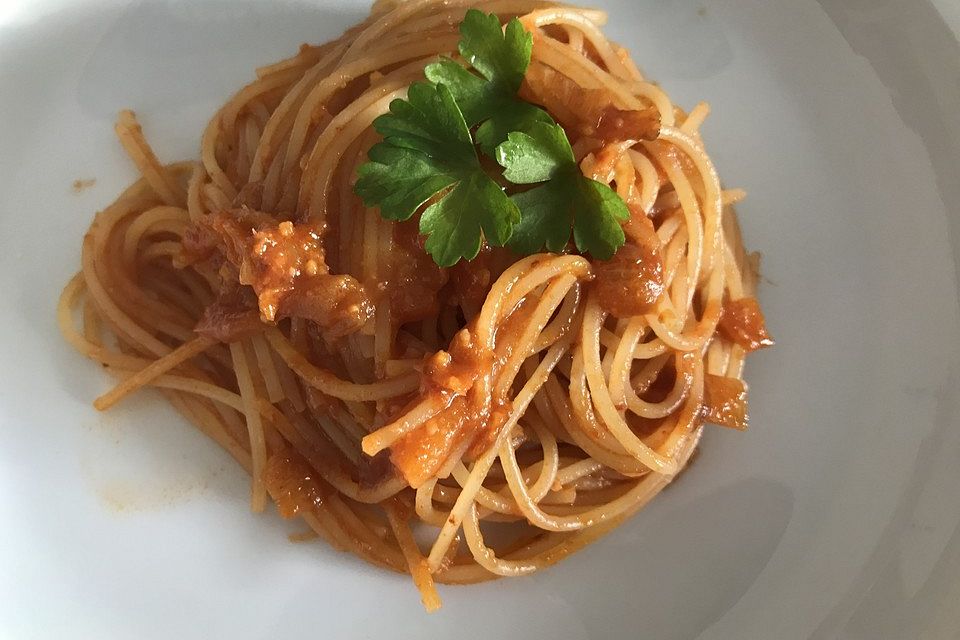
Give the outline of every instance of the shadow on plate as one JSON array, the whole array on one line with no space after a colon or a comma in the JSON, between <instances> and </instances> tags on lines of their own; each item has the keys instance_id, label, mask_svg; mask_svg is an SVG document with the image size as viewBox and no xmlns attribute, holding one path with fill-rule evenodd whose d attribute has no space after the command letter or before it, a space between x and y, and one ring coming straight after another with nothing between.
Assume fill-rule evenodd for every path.
<instances>
[{"instance_id":1,"label":"shadow on plate","mask_svg":"<svg viewBox=\"0 0 960 640\"><path fill-rule=\"evenodd\" d=\"M761 573L778 546L793 513L794 495L786 486L775 480L753 477L731 483L679 504L676 495L656 502L601 542L570 561L563 580L553 581L565 606L577 609L574 616L593 637L604 637L596 632L629 610L643 636L660 640L692 640L733 607ZM592 591L591 597L584 596L584 590ZM633 585L625 591L622 585Z\"/></svg>"},{"instance_id":2,"label":"shadow on plate","mask_svg":"<svg viewBox=\"0 0 960 640\"><path fill-rule=\"evenodd\" d=\"M119 108L128 107L153 112L212 99L223 101L252 79L256 68L293 55L301 43L322 43L339 35L366 16L356 8L331 7L329 3L264 2L221 0L190 2L183 0L135 3L107 24L112 22L85 65L78 87L78 98L83 111L97 117L113 118ZM156 33L159 37L144 38L143 33ZM251 60L251 50L257 51L258 60ZM248 69L237 60L250 60Z\"/></svg>"}]
</instances>

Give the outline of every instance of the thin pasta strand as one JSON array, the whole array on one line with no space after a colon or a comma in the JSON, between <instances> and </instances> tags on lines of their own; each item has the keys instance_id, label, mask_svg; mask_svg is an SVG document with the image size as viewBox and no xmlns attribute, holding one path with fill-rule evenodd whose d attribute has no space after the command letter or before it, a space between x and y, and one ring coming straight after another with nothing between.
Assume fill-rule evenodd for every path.
<instances>
[{"instance_id":1,"label":"thin pasta strand","mask_svg":"<svg viewBox=\"0 0 960 640\"><path fill-rule=\"evenodd\" d=\"M404 233L418 223L387 221L353 194L355 176L379 137L373 125L438 56L458 56L458 24L474 0L380 0L365 21L323 46L306 45L292 58L261 68L212 118L201 136L198 161L164 164L155 156L133 112L121 111L115 130L121 143L142 176L96 217L83 240L80 272L67 283L57 304L57 321L65 340L120 381L94 402L103 411L141 388L156 387L184 417L231 454L252 475L251 508L264 509L271 469L289 451L305 461L292 496L308 505L297 512L317 536L378 566L410 574L428 611L441 606L435 583L465 584L539 571L596 540L648 502L683 468L700 439L703 408L713 375L741 379L747 351L718 331L728 302L755 295L755 265L743 250L731 205L744 199L743 189L723 189L700 133L710 107L702 102L686 113L600 30L605 13L537 0L490 0L481 7L505 20L517 16L533 36L532 59L626 110L650 109L660 117L660 135L655 141L608 141L578 131L574 154L587 176L606 182L655 233L662 262L663 292L645 314L615 318L597 290L601 261L572 253L516 257L497 247L463 269L480 284L479 295L468 295L458 270L437 271L415 243L407 265ZM356 330L339 336L314 319L293 315L222 340L204 334L201 320L230 316L229 294L255 276L249 265L207 259L202 242L213 218L245 211L321 226L324 263L332 276L349 276L361 285L374 310ZM514 541L494 544L487 525L506 522L520 532ZM412 532L421 522L438 528L428 553L421 552ZM415 482L405 475L411 450L431 471ZM317 496L302 493L308 485L323 489Z\"/></svg>"}]
</instances>

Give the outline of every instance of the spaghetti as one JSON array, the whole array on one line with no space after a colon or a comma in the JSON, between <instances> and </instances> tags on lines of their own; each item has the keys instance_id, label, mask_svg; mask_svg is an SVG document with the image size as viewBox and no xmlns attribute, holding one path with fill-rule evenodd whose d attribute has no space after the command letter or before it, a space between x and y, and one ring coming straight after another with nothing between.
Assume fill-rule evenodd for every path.
<instances>
[{"instance_id":1,"label":"spaghetti","mask_svg":"<svg viewBox=\"0 0 960 640\"><path fill-rule=\"evenodd\" d=\"M477 259L441 270L423 250L415 222L385 221L351 192L358 168L377 137L371 125L441 55L456 56L458 23L474 0L378 1L367 20L326 45L302 47L295 56L264 68L216 113L203 135L199 162L159 163L132 112L122 111L115 132L143 176L96 216L83 240L82 269L63 290L58 311L61 330L71 345L121 379L117 386L94 402L103 411L142 387L157 387L180 412L252 473L252 509L262 511L271 497L284 517L300 516L318 536L379 566L411 574L428 610L440 606L434 583L469 583L536 572L592 542L646 504L683 468L697 445L704 421L742 429L747 425L743 368L745 353L770 343L754 295L755 279L730 206L744 196L740 190L723 190L698 131L709 109L702 103L686 114L639 71L624 50L601 35L604 13L532 0L490 0L481 6L504 21L517 16L533 37L532 59L520 95L546 108L565 127L583 174L611 186L630 207L626 245L608 262L571 252L521 256L485 245ZM624 114L655 113L657 126L649 140L579 131L569 124L586 99ZM416 542L423 528L434 540L425 552Z\"/></svg>"}]
</instances>

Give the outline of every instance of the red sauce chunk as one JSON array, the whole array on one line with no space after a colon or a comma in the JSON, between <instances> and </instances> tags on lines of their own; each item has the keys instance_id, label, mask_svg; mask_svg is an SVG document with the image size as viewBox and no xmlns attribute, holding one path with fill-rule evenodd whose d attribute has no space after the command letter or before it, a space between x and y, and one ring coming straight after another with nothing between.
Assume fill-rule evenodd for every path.
<instances>
[{"instance_id":1,"label":"red sauce chunk","mask_svg":"<svg viewBox=\"0 0 960 640\"><path fill-rule=\"evenodd\" d=\"M363 326L373 315L373 307L362 286L356 279L348 275L321 274L314 276L308 274L297 279L295 287L290 289L279 305L279 317L299 317L314 321L327 336L336 338L355 332Z\"/></svg>"},{"instance_id":2,"label":"red sauce chunk","mask_svg":"<svg viewBox=\"0 0 960 640\"><path fill-rule=\"evenodd\" d=\"M608 261L593 261L595 279L591 285L598 295L601 307L615 316L622 318L645 314L653 308L664 290L664 278L660 242L651 221L642 214L636 216L623 227L628 240Z\"/></svg>"},{"instance_id":3,"label":"red sauce chunk","mask_svg":"<svg viewBox=\"0 0 960 640\"><path fill-rule=\"evenodd\" d=\"M283 317L300 317L312 321L329 337L338 337L358 330L373 315L373 306L361 284L353 276L329 274L322 243L322 226L314 223L295 224L289 221L277 222L268 214L248 209L237 209L217 213L202 220L184 243L184 261L218 258L232 267L232 273L240 283L252 287L261 321L271 323ZM233 323L233 308L211 309L202 328L209 335L232 335L232 329L216 326L218 319L223 318L225 323Z\"/></svg>"},{"instance_id":4,"label":"red sauce chunk","mask_svg":"<svg viewBox=\"0 0 960 640\"><path fill-rule=\"evenodd\" d=\"M451 456L464 451L471 431L468 427L470 422L471 412L468 406L471 402L469 396L455 396L447 408L414 431L401 438L390 447L390 459L411 487L417 488L430 478L435 476Z\"/></svg>"},{"instance_id":5,"label":"red sauce chunk","mask_svg":"<svg viewBox=\"0 0 960 640\"><path fill-rule=\"evenodd\" d=\"M509 402L496 402L482 395L478 388L471 388L466 395L454 396L448 407L414 431L403 437L390 447L390 459L411 487L417 488L429 479L436 476L452 458L473 457L478 454L466 455L481 445L483 451L492 444L509 415Z\"/></svg>"},{"instance_id":6,"label":"red sauce chunk","mask_svg":"<svg viewBox=\"0 0 960 640\"><path fill-rule=\"evenodd\" d=\"M493 250L485 242L477 257L470 261L462 260L449 269L453 294L453 302L467 308L480 309L495 279L495 274L493 270Z\"/></svg>"},{"instance_id":7,"label":"red sauce chunk","mask_svg":"<svg viewBox=\"0 0 960 640\"><path fill-rule=\"evenodd\" d=\"M361 489L373 489L396 476L396 470L390 459L390 450L384 450L372 457L361 453L357 466L358 482Z\"/></svg>"},{"instance_id":8,"label":"red sauce chunk","mask_svg":"<svg viewBox=\"0 0 960 640\"><path fill-rule=\"evenodd\" d=\"M415 488L438 473L452 458L459 459L492 432L494 439L509 415L509 400L492 398L476 384L479 377L493 366L493 354L486 348L473 342L471 330L465 329L457 333L448 349L428 356L424 363L424 386L414 404L432 396L446 407L415 430L399 439L390 448L390 459L411 487Z\"/></svg>"},{"instance_id":9,"label":"red sauce chunk","mask_svg":"<svg viewBox=\"0 0 960 640\"><path fill-rule=\"evenodd\" d=\"M601 111L592 136L608 142L630 140L654 140L659 136L660 128L659 113L653 108L638 110L622 110L610 105Z\"/></svg>"},{"instance_id":10,"label":"red sauce chunk","mask_svg":"<svg viewBox=\"0 0 960 640\"><path fill-rule=\"evenodd\" d=\"M514 405L508 398L494 397L489 405L485 410L482 423L478 424L474 430L474 437L463 458L468 461L475 460L496 444L503 427L507 423Z\"/></svg>"},{"instance_id":11,"label":"red sauce chunk","mask_svg":"<svg viewBox=\"0 0 960 640\"><path fill-rule=\"evenodd\" d=\"M241 268L241 282L251 284L258 295L261 315L265 320L273 321L279 316L292 316L305 318L316 323L329 335L340 336L356 331L372 316L373 308L361 284L353 276L329 274L320 238L323 228L310 222L296 225L290 222L282 222L274 227L268 227L255 232L250 254L251 272L245 274Z\"/></svg>"},{"instance_id":12,"label":"red sauce chunk","mask_svg":"<svg viewBox=\"0 0 960 640\"><path fill-rule=\"evenodd\" d=\"M242 261L251 237L257 228L276 223L270 215L253 209L239 208L217 212L203 216L186 230L183 237L181 252L177 259L177 265L184 266L206 261L218 268L225 260L238 268Z\"/></svg>"},{"instance_id":13,"label":"red sauce chunk","mask_svg":"<svg viewBox=\"0 0 960 640\"><path fill-rule=\"evenodd\" d=\"M440 309L438 293L447 282L447 273L438 266L423 248L416 221L409 221L394 225L394 243L389 259L389 267L384 288L389 301L392 320L397 326L410 322L420 321L437 315Z\"/></svg>"},{"instance_id":14,"label":"red sauce chunk","mask_svg":"<svg viewBox=\"0 0 960 640\"><path fill-rule=\"evenodd\" d=\"M282 517L291 518L302 512L309 512L323 505L327 493L324 482L306 460L292 449L286 449L272 456L268 459L263 478L268 492L275 502Z\"/></svg>"},{"instance_id":15,"label":"red sauce chunk","mask_svg":"<svg viewBox=\"0 0 960 640\"><path fill-rule=\"evenodd\" d=\"M756 297L745 297L740 299L725 302L718 326L721 335L744 348L748 352L771 346L775 343L767 331L763 314Z\"/></svg>"},{"instance_id":16,"label":"red sauce chunk","mask_svg":"<svg viewBox=\"0 0 960 640\"><path fill-rule=\"evenodd\" d=\"M274 226L267 226L255 232L249 251L249 258L243 261L240 276L242 282L251 284L258 295L260 311L265 320L274 321L284 300L294 289L294 284L299 280L327 274L321 240L322 228L315 224L295 225L287 220Z\"/></svg>"},{"instance_id":17,"label":"red sauce chunk","mask_svg":"<svg viewBox=\"0 0 960 640\"><path fill-rule=\"evenodd\" d=\"M704 381L704 394L702 412L702 416L705 421L717 425L745 431L748 425L747 398L747 388L743 381L735 378L706 374Z\"/></svg>"},{"instance_id":18,"label":"red sauce chunk","mask_svg":"<svg viewBox=\"0 0 960 640\"><path fill-rule=\"evenodd\" d=\"M258 312L256 296L250 288L241 286L236 281L225 280L215 301L204 310L194 329L198 334L226 343L233 342L255 334L264 329Z\"/></svg>"},{"instance_id":19,"label":"red sauce chunk","mask_svg":"<svg viewBox=\"0 0 960 640\"><path fill-rule=\"evenodd\" d=\"M631 140L654 140L659 136L660 128L659 114L656 109L624 110L615 107L616 97L608 88L584 88L565 75L542 63L534 61L528 67L520 93L521 97L530 102L543 106L567 131L599 139L608 142Z\"/></svg>"},{"instance_id":20,"label":"red sauce chunk","mask_svg":"<svg viewBox=\"0 0 960 640\"><path fill-rule=\"evenodd\" d=\"M481 371L488 370L492 363L492 354L486 349L473 343L472 334L467 328L458 332L451 341L448 352L441 350L426 358L424 368L424 379L427 384L427 393L434 390L447 391L462 395L466 393L473 385Z\"/></svg>"}]
</instances>

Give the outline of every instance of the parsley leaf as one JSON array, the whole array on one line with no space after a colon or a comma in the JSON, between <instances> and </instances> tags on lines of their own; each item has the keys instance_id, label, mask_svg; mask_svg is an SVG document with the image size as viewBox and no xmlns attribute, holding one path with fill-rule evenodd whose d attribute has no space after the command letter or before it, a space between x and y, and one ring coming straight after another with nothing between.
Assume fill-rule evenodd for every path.
<instances>
[{"instance_id":1,"label":"parsley leaf","mask_svg":"<svg viewBox=\"0 0 960 640\"><path fill-rule=\"evenodd\" d=\"M375 119L373 124L376 131L382 135L387 143L393 146L418 151L440 162L460 166L469 166L476 163L476 155L470 133L458 106L448 88L444 86L435 86L420 82L409 86L407 99L394 99L390 105L390 112Z\"/></svg>"},{"instance_id":2,"label":"parsley leaf","mask_svg":"<svg viewBox=\"0 0 960 640\"><path fill-rule=\"evenodd\" d=\"M425 248L439 266L452 266L462 257L469 260L475 258L481 247L481 230L489 243L500 246L507 242L520 217L516 204L504 194L499 185L482 172L474 172L463 180L442 199L428 207L422 214L420 225L421 232L428 235Z\"/></svg>"},{"instance_id":3,"label":"parsley leaf","mask_svg":"<svg viewBox=\"0 0 960 640\"><path fill-rule=\"evenodd\" d=\"M509 132L527 130L535 123L554 124L553 119L543 110L530 104L517 101L500 111L480 125L475 134L476 140L485 154L491 157L495 156L497 146L507 139Z\"/></svg>"},{"instance_id":4,"label":"parsley leaf","mask_svg":"<svg viewBox=\"0 0 960 640\"><path fill-rule=\"evenodd\" d=\"M409 88L407 100L393 100L389 112L374 120L374 127L385 139L369 150L369 161L360 167L354 190L368 207L379 207L384 219L407 220L425 206L418 226L428 236L424 248L442 268L476 256L485 238L490 245L507 245L523 255L541 250L564 251L571 238L579 250L607 260L626 241L619 222L630 218L627 206L610 187L582 176L565 132L543 109L520 100L517 94L531 59L532 37L515 17L502 29L498 16L470 9L461 24L459 52L473 69L447 58L426 66L425 74L430 83L415 83ZM532 185L528 189L509 197L479 162L476 146L503 166L503 179L517 185Z\"/></svg>"},{"instance_id":5,"label":"parsley leaf","mask_svg":"<svg viewBox=\"0 0 960 640\"><path fill-rule=\"evenodd\" d=\"M355 191L368 207L379 206L382 217L393 220L407 220L427 201L437 198L424 212L420 221L420 231L429 236L425 247L440 267L452 266L461 258L472 259L477 255L484 235L490 244L501 245L507 242L520 218L519 210L481 166L466 122L449 89L443 84L414 83L409 89L407 100L397 99L390 104L390 112L377 118L373 126L385 139L369 150L369 161L359 168Z\"/></svg>"},{"instance_id":6,"label":"parsley leaf","mask_svg":"<svg viewBox=\"0 0 960 640\"><path fill-rule=\"evenodd\" d=\"M515 17L502 29L496 14L487 15L477 9L470 9L460 26L461 38L459 49L462 56L481 76L471 72L453 60L445 59L427 66L424 73L431 82L445 84L450 90L462 111L469 126L480 125L476 133L476 141L487 155L493 156L497 145L506 140L508 132L527 129L534 122L554 122L543 109L517 99L517 94L530 61L532 48L532 36Z\"/></svg>"},{"instance_id":7,"label":"parsley leaf","mask_svg":"<svg viewBox=\"0 0 960 640\"><path fill-rule=\"evenodd\" d=\"M508 141L501 144L497 150L497 161L505 168L504 177L516 184L530 184L549 180L559 172L576 166L575 156L564 131L559 125L544 125L531 126L528 133L518 131L509 133Z\"/></svg>"},{"instance_id":8,"label":"parsley leaf","mask_svg":"<svg viewBox=\"0 0 960 640\"><path fill-rule=\"evenodd\" d=\"M442 84L450 90L462 112L468 126L473 126L490 117L495 111L495 107L499 102L502 96L498 95L497 88L486 80L471 72L460 64L449 58L443 58L437 62L426 65L424 72L428 80L435 84Z\"/></svg>"},{"instance_id":9,"label":"parsley leaf","mask_svg":"<svg viewBox=\"0 0 960 640\"><path fill-rule=\"evenodd\" d=\"M536 253L545 246L549 252L561 253L569 242L571 225L573 221L569 200L565 190L555 188L550 184L545 184L511 197L522 213L521 222L515 229L508 246L515 252L521 255L530 255Z\"/></svg>"},{"instance_id":10,"label":"parsley leaf","mask_svg":"<svg viewBox=\"0 0 960 640\"><path fill-rule=\"evenodd\" d=\"M532 35L525 30L518 19L513 17L503 30L498 17L494 14L486 14L476 9L470 9L466 14L459 28L462 37L459 44L461 55L491 83L502 88L503 92L515 94L519 89L531 57L532 47Z\"/></svg>"},{"instance_id":11,"label":"parsley leaf","mask_svg":"<svg viewBox=\"0 0 960 640\"><path fill-rule=\"evenodd\" d=\"M585 177L580 172L565 132L556 124L535 123L525 132L515 131L510 133L507 140L496 148L497 160L505 168L504 177L516 184L543 184L511 197L522 213L521 222L517 225L508 246L523 254L533 253L545 246L549 251L560 252L569 240L572 225L575 245L582 252L588 252L598 259L608 260L626 240L620 222L629 218L629 211L625 203L609 186Z\"/></svg>"}]
</instances>

